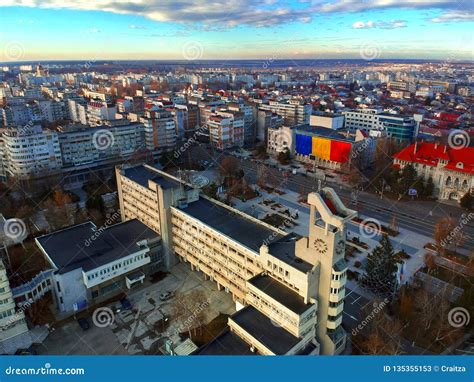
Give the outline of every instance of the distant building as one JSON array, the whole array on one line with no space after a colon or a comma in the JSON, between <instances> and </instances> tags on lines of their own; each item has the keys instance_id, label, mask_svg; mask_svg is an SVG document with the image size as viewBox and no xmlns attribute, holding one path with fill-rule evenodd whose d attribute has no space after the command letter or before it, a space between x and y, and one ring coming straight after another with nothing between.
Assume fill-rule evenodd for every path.
<instances>
[{"instance_id":1,"label":"distant building","mask_svg":"<svg viewBox=\"0 0 474 382\"><path fill-rule=\"evenodd\" d=\"M474 193L474 147L469 147L454 149L448 146L436 143L418 142L411 145L394 155L394 166L402 168L409 164L413 166L419 176L426 180L431 177L434 184L434 195L441 199L458 200L468 192Z\"/></svg>"},{"instance_id":2,"label":"distant building","mask_svg":"<svg viewBox=\"0 0 474 382\"><path fill-rule=\"evenodd\" d=\"M309 124L310 120L310 116L312 111L312 104L306 104L302 101L298 100L278 101L274 101L270 100L268 104L264 103L258 105L258 110L265 110L270 111L279 115L283 118L283 123L288 126L293 126L299 124Z\"/></svg>"},{"instance_id":3,"label":"distant building","mask_svg":"<svg viewBox=\"0 0 474 382\"><path fill-rule=\"evenodd\" d=\"M344 116L340 114L334 113L330 113L314 112L310 117L310 126L318 126L336 130L344 128Z\"/></svg>"},{"instance_id":4,"label":"distant building","mask_svg":"<svg viewBox=\"0 0 474 382\"><path fill-rule=\"evenodd\" d=\"M345 128L351 131L355 131L359 129L370 131L374 130L379 131L385 131L388 137L391 137L399 141L408 141L412 140L416 132L416 123L413 116L406 116L397 114L383 113L377 109L362 109L354 111L346 111L342 112L345 118Z\"/></svg>"}]
</instances>

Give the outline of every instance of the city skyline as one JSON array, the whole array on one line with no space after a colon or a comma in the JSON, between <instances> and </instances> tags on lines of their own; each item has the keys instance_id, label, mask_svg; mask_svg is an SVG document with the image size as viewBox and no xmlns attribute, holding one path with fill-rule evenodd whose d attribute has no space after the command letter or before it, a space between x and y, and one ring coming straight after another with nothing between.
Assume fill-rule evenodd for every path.
<instances>
[{"instance_id":1,"label":"city skyline","mask_svg":"<svg viewBox=\"0 0 474 382\"><path fill-rule=\"evenodd\" d=\"M468 2L455 3L444 1L370 1L359 3L351 1L323 3L314 1L278 2L269 1L207 4L197 1L187 1L177 5L170 2L154 2L126 4L120 1L100 1L93 3L78 0L62 2L52 1L29 1L9 0L0 5L4 28L0 36L3 47L0 53L0 62L20 61L129 59L134 60L160 59L165 60L261 59L393 59L397 58L457 61L472 60L473 40L470 32L473 22L472 5Z\"/></svg>"}]
</instances>

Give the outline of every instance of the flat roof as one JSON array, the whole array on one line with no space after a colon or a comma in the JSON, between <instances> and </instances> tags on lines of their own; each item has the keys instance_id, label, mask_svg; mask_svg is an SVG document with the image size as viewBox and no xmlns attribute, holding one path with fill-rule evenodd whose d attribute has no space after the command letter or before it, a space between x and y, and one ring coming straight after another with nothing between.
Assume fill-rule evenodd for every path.
<instances>
[{"instance_id":1,"label":"flat roof","mask_svg":"<svg viewBox=\"0 0 474 382\"><path fill-rule=\"evenodd\" d=\"M66 273L75 269L81 268L86 272L119 259L125 257L142 249L137 243L142 240L159 238L159 235L138 220L134 219L126 222L116 224L105 229L97 228L92 222L88 222L58 231L36 238L36 240L53 262L60 274Z\"/></svg>"},{"instance_id":2,"label":"flat roof","mask_svg":"<svg viewBox=\"0 0 474 382\"><path fill-rule=\"evenodd\" d=\"M344 135L332 129L324 127L318 126L303 125L299 125L295 127L295 129L297 134L310 135L327 138L340 141L351 142L351 143L355 141L355 138L351 137L347 137Z\"/></svg>"},{"instance_id":3,"label":"flat roof","mask_svg":"<svg viewBox=\"0 0 474 382\"><path fill-rule=\"evenodd\" d=\"M144 187L148 188L148 181L150 180L159 185L164 189L174 188L180 186L179 182L169 177L164 176L143 165L133 167L121 168L127 178L143 186Z\"/></svg>"},{"instance_id":4,"label":"flat roof","mask_svg":"<svg viewBox=\"0 0 474 382\"><path fill-rule=\"evenodd\" d=\"M204 198L200 198L199 200L188 204L188 206L180 209L185 213L189 215L227 236L258 253L260 246L266 242L279 239L282 235L264 226L242 216L228 209L210 201Z\"/></svg>"},{"instance_id":5,"label":"flat roof","mask_svg":"<svg viewBox=\"0 0 474 382\"><path fill-rule=\"evenodd\" d=\"M207 344L203 346L193 353L193 355L258 355L250 350L250 345L248 344L234 333L227 328L226 330L213 340Z\"/></svg>"},{"instance_id":6,"label":"flat roof","mask_svg":"<svg viewBox=\"0 0 474 382\"><path fill-rule=\"evenodd\" d=\"M313 304L305 303L303 297L275 279L268 275L261 274L251 278L248 282L275 300L295 313L299 315L308 310Z\"/></svg>"},{"instance_id":7,"label":"flat roof","mask_svg":"<svg viewBox=\"0 0 474 382\"><path fill-rule=\"evenodd\" d=\"M272 322L269 318L252 306L248 306L235 313L231 318L235 323L277 355L284 355L291 349L300 342L300 339L281 327Z\"/></svg>"},{"instance_id":8,"label":"flat roof","mask_svg":"<svg viewBox=\"0 0 474 382\"><path fill-rule=\"evenodd\" d=\"M305 273L310 271L313 267L311 264L301 259L296 256L296 242L302 237L294 233L290 233L285 236L281 236L272 242L268 246L270 254L275 257L289 265Z\"/></svg>"}]
</instances>

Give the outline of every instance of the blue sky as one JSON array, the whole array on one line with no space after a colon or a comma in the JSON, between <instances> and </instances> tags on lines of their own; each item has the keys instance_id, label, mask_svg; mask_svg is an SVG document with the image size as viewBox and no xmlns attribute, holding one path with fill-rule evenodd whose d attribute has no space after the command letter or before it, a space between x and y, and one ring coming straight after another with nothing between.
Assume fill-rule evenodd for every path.
<instances>
[{"instance_id":1,"label":"blue sky","mask_svg":"<svg viewBox=\"0 0 474 382\"><path fill-rule=\"evenodd\" d=\"M418 58L459 60L474 59L474 23L473 0L462 0L457 2L416 0L309 0L281 1L268 0L212 1L190 0L40 0L2 0L0 4L0 45L0 61L66 59L90 60L109 59L230 59L253 58L267 59L300 58L360 58L363 51L373 52L376 58Z\"/></svg>"}]
</instances>

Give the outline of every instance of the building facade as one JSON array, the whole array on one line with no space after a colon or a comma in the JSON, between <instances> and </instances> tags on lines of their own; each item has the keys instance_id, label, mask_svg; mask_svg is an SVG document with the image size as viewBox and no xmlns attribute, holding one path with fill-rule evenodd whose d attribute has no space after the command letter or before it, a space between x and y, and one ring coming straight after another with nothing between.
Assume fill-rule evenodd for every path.
<instances>
[{"instance_id":1,"label":"building facade","mask_svg":"<svg viewBox=\"0 0 474 382\"><path fill-rule=\"evenodd\" d=\"M438 143L418 142L411 145L394 155L394 165L399 168L402 168L409 164L413 166L419 176L426 181L431 178L434 185L434 195L440 199L449 200L458 200L464 196L467 192L474 193L474 147L454 148Z\"/></svg>"},{"instance_id":2,"label":"building facade","mask_svg":"<svg viewBox=\"0 0 474 382\"><path fill-rule=\"evenodd\" d=\"M243 354L250 352L261 354L339 354L345 347L346 335L341 325L347 266L344 259L345 247L345 224L357 214L344 206L332 189L324 189L319 193L311 193L307 199L311 209L309 237L303 237L280 230L219 202L201 195L198 190L165 173L146 165L134 167L117 167L116 174L122 220L138 219L160 235L165 249L165 261L168 267L179 261L189 263L192 269L204 273L205 277L216 282L218 288L231 293L238 310L228 321L228 330L197 354L218 354L223 341L229 341L228 351Z\"/></svg>"}]
</instances>

